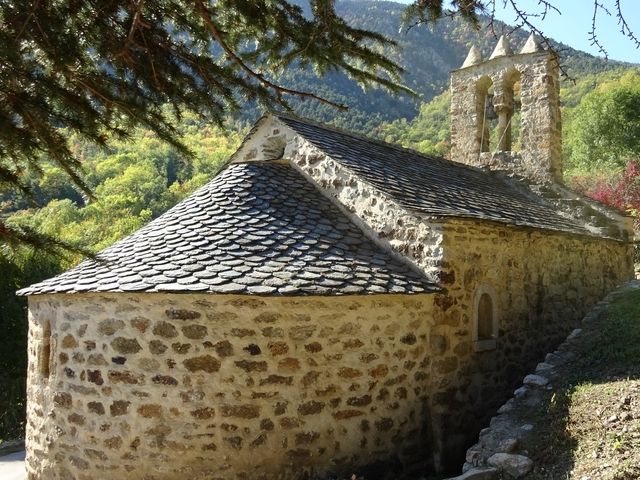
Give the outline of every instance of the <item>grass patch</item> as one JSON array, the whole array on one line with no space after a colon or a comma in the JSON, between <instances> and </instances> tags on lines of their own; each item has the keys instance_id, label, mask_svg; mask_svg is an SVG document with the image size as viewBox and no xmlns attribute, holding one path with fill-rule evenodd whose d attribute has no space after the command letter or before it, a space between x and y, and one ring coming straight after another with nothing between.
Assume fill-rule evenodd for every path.
<instances>
[{"instance_id":1,"label":"grass patch","mask_svg":"<svg viewBox=\"0 0 640 480\"><path fill-rule=\"evenodd\" d=\"M640 290L632 290L619 295L610 306L605 322L598 322L602 337L597 341L589 342L588 349L582 348L582 367L594 369L596 375L618 370L640 373Z\"/></svg>"},{"instance_id":2,"label":"grass patch","mask_svg":"<svg viewBox=\"0 0 640 480\"><path fill-rule=\"evenodd\" d=\"M540 422L540 433L528 448L536 466L528 478L536 480L568 479L583 480L636 480L640 478L640 290L630 290L617 295L603 317L585 326L582 339L576 350L580 356L562 371L563 382L557 385Z\"/></svg>"}]
</instances>

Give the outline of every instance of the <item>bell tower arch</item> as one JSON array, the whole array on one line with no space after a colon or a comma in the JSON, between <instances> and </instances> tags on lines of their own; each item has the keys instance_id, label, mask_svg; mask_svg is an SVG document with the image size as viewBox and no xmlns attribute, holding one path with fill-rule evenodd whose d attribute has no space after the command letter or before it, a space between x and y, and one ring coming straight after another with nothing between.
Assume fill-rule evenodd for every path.
<instances>
[{"instance_id":1,"label":"bell tower arch","mask_svg":"<svg viewBox=\"0 0 640 480\"><path fill-rule=\"evenodd\" d=\"M539 182L562 182L561 120L559 94L559 70L557 56L552 52L541 49L533 33L518 54L513 53L506 37L501 36L489 59L483 60L477 47L472 46L466 59L461 68L451 73L451 160L472 165L501 170L510 170ZM516 91L515 85L520 86L520 148L516 153L512 140ZM493 144L489 140L488 123L492 115L497 118L497 130Z\"/></svg>"}]
</instances>

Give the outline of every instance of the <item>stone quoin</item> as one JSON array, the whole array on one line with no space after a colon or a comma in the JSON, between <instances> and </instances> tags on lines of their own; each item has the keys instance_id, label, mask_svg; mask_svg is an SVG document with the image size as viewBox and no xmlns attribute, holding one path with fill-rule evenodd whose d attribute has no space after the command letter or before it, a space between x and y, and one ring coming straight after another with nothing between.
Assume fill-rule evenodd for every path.
<instances>
[{"instance_id":1,"label":"stone quoin","mask_svg":"<svg viewBox=\"0 0 640 480\"><path fill-rule=\"evenodd\" d=\"M597 300L633 275L631 219L574 192L562 184L557 58L530 38L517 54L503 37L487 61L474 46L462 68L451 73L452 161L429 156L288 115L268 114L259 120L221 172L208 184L137 232L63 274L19 291L29 297L29 348L26 462L29 480L298 479L365 472L368 480L415 469L445 471L460 465L483 424L509 396L524 374L565 338ZM498 139L492 146L487 117L497 123ZM521 121L517 150L510 127Z\"/></svg>"}]
</instances>

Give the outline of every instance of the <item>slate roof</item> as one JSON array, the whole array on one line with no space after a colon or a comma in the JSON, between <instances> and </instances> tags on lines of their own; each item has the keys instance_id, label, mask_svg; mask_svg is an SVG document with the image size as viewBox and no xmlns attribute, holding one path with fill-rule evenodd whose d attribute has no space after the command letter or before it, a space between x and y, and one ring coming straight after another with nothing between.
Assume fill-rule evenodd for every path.
<instances>
[{"instance_id":1,"label":"slate roof","mask_svg":"<svg viewBox=\"0 0 640 480\"><path fill-rule=\"evenodd\" d=\"M287 164L232 164L209 183L185 200L132 235L99 253L100 262L89 260L58 276L18 291L19 295L86 292L198 292L278 295L412 293L439 291L435 285L404 263L393 258L370 239L307 180Z\"/></svg>"},{"instance_id":2,"label":"slate roof","mask_svg":"<svg viewBox=\"0 0 640 480\"><path fill-rule=\"evenodd\" d=\"M560 215L550 203L532 192L525 193L522 188L517 188L509 182L493 173L473 167L436 157L427 156L415 151L373 140L287 115L277 114L276 117L316 147L409 210L432 216L476 218L516 225L588 235L593 235L580 224Z\"/></svg>"}]
</instances>

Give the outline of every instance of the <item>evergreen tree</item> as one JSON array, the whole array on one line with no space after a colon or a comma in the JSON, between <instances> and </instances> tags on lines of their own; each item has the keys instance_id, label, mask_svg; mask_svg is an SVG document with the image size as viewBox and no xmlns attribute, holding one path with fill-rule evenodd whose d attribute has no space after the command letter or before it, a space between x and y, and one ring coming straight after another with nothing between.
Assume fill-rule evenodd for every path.
<instances>
[{"instance_id":1,"label":"evergreen tree","mask_svg":"<svg viewBox=\"0 0 640 480\"><path fill-rule=\"evenodd\" d=\"M59 2L0 2L0 189L12 188L30 194L25 172L40 171L42 154L56 162L88 196L92 192L81 176L81 164L70 149L62 128L99 145L105 145L110 137L126 137L134 125L142 125L187 154L188 148L178 140L171 118L188 110L221 125L227 112L238 108L245 100L254 100L267 107L286 105L287 96L312 99L344 108L310 92L297 91L275 82L275 75L288 68L310 66L320 75L332 70L344 71L361 84L376 84L394 91L406 89L396 82L402 69L377 51L378 46L393 43L382 35L351 27L336 14L332 0L311 0L311 15L305 15L300 7L284 0L196 0L192 1L162 0L151 2L143 0L79 0ZM17 232L0 219L0 239L34 240L28 232ZM171 115L161 107L166 104L174 106Z\"/></svg>"},{"instance_id":2,"label":"evergreen tree","mask_svg":"<svg viewBox=\"0 0 640 480\"><path fill-rule=\"evenodd\" d=\"M220 125L227 113L252 100L266 107L287 106L287 98L311 99L342 110L347 107L311 91L296 90L276 80L282 71L311 67L318 76L334 71L344 73L362 85L381 86L393 92L409 91L398 82L403 69L383 52L395 42L380 34L351 26L336 13L334 0L156 0L72 0L64 1L0 2L0 191L13 190L21 194L30 194L28 175L42 170L42 158L53 160L89 198L92 194L81 173L81 163L69 146L65 131L103 146L113 137L126 137L134 126L143 126L188 155L188 148L178 140L172 118L188 110ZM490 12L495 0L417 0L406 10L405 21L408 26L455 13L477 25L478 14ZM32 232L15 230L0 217L0 241L16 241L47 245ZM531 14L517 8L521 1L509 0L522 24L537 32L528 20ZM545 12L554 8L551 2L539 1ZM633 38L618 8L623 29ZM170 114L162 107L167 103L174 108Z\"/></svg>"}]
</instances>

